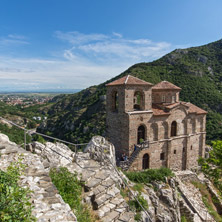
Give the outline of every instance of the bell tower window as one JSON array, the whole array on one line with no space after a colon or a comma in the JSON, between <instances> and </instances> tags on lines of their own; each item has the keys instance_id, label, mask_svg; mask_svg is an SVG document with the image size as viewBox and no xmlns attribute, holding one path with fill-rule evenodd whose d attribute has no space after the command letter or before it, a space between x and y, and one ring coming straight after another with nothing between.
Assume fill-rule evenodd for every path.
<instances>
[{"instance_id":1,"label":"bell tower window","mask_svg":"<svg viewBox=\"0 0 222 222\"><path fill-rule=\"evenodd\" d=\"M118 112L118 104L119 106L118 102L119 104L118 97L118 92L116 91L115 90L112 94L112 111L114 112Z\"/></svg>"},{"instance_id":2,"label":"bell tower window","mask_svg":"<svg viewBox=\"0 0 222 222\"><path fill-rule=\"evenodd\" d=\"M144 96L142 92L138 91L137 90L134 94L134 96L133 100L134 106L133 105L134 110L143 110L144 108Z\"/></svg>"}]
</instances>

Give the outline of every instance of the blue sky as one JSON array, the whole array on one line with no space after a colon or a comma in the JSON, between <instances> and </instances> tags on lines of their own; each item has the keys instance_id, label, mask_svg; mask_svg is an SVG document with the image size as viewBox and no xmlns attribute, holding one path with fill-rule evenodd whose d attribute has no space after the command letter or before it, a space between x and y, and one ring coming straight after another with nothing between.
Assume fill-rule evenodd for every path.
<instances>
[{"instance_id":1,"label":"blue sky","mask_svg":"<svg viewBox=\"0 0 222 222\"><path fill-rule=\"evenodd\" d=\"M0 80L1 84L0 91L8 89L29 90L65 88L80 89L93 85L101 83L117 75L135 63L152 61L175 49L201 45L221 39L222 9L222 0L116 0L16 0L0 0Z\"/></svg>"}]
</instances>

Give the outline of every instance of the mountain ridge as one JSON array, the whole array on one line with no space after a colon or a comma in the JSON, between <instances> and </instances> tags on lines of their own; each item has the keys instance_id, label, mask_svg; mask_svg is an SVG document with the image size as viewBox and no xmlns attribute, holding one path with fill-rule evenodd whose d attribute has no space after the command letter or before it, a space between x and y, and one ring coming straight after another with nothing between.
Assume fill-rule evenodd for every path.
<instances>
[{"instance_id":1,"label":"mountain ridge","mask_svg":"<svg viewBox=\"0 0 222 222\"><path fill-rule=\"evenodd\" d=\"M185 49L177 49L169 53L157 60L147 63L139 63L132 66L122 73L111 79L97 86L92 86L76 94L61 96L48 112L49 116L48 120L38 128L38 131L46 133L76 142L87 142L92 136L97 134L105 136L105 98L104 96L106 91L105 86L108 83L126 75L131 75L154 84L164 80L171 82L182 89L180 95L181 101L190 102L208 111L207 122L207 136L208 142L216 139L220 139L222 134L222 83L222 39L211 43L197 47L192 47Z\"/></svg>"}]
</instances>

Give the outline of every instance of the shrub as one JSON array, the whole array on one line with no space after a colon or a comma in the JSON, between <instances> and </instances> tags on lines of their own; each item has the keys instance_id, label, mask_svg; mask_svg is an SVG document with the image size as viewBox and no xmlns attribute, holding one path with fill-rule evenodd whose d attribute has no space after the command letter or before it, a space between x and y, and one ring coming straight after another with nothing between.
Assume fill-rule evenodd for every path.
<instances>
[{"instance_id":1,"label":"shrub","mask_svg":"<svg viewBox=\"0 0 222 222\"><path fill-rule=\"evenodd\" d=\"M50 177L51 177L53 183L57 188L64 201L69 204L69 205L74 212L78 220L78 222L89 222L94 221L94 218L91 216L90 211L87 206L81 203L82 197L81 199L82 189L82 185L83 185L78 179L76 174L73 174L68 171L67 168L62 167L58 169L51 169L50 173Z\"/></svg>"},{"instance_id":2,"label":"shrub","mask_svg":"<svg viewBox=\"0 0 222 222\"><path fill-rule=\"evenodd\" d=\"M150 183L154 181L164 181L165 179L165 177L173 176L174 175L172 171L168 168L162 168L158 169L150 169L140 172L125 172L125 174L131 181L139 183Z\"/></svg>"},{"instance_id":3,"label":"shrub","mask_svg":"<svg viewBox=\"0 0 222 222\"><path fill-rule=\"evenodd\" d=\"M147 201L142 197L144 196L138 195L137 198L140 203L140 204L135 200L131 200L129 201L129 205L131 209L137 211L135 212L139 212L143 211L142 206L146 211L148 209L148 205ZM140 206L141 203L142 207Z\"/></svg>"},{"instance_id":4,"label":"shrub","mask_svg":"<svg viewBox=\"0 0 222 222\"><path fill-rule=\"evenodd\" d=\"M18 180L22 170L23 170L25 166L21 164L20 160L19 162L11 164L8 168L6 173L0 170L0 221L14 221L18 222L23 221L27 222L36 221L34 217L31 215L32 209L31 203L29 201L30 197L28 197L30 193L30 190L26 188L22 188L18 186Z\"/></svg>"}]
</instances>

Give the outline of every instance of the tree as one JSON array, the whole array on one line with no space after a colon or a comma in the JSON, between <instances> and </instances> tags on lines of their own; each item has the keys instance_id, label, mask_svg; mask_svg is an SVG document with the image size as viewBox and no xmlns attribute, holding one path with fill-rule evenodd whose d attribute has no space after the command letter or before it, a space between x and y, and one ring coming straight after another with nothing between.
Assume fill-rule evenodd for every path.
<instances>
[{"instance_id":1,"label":"tree","mask_svg":"<svg viewBox=\"0 0 222 222\"><path fill-rule=\"evenodd\" d=\"M200 158L199 160L199 164L201 165L202 170L214 183L218 188L218 189L222 191L222 141L213 141L212 144L213 144L213 148L210 152L210 157L207 159Z\"/></svg>"}]
</instances>

